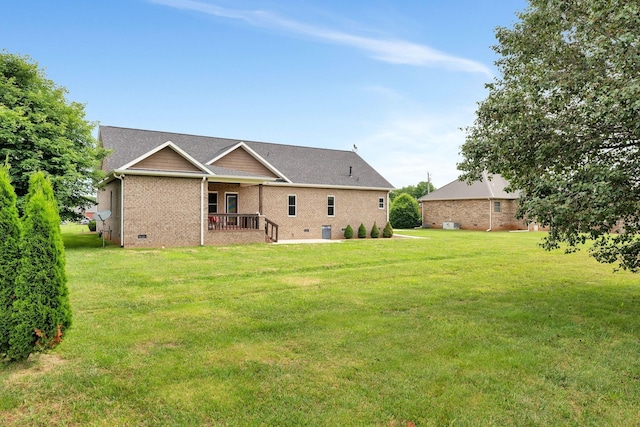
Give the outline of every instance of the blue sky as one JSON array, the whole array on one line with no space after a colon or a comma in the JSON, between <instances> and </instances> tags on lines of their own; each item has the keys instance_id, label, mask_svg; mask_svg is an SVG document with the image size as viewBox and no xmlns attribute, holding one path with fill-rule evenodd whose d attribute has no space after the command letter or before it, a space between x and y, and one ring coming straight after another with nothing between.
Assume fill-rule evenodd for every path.
<instances>
[{"instance_id":1,"label":"blue sky","mask_svg":"<svg viewBox=\"0 0 640 427\"><path fill-rule=\"evenodd\" d=\"M494 27L511 26L517 21L516 12L526 9L526 0L371 0L367 1L203 0L147 0L67 1L34 0L7 3L0 15L0 48L32 57L53 81L69 90L68 100L86 103L87 119L108 125L347 150L357 145L359 154L396 187L416 184L430 176L437 188L458 177L459 150L465 136L460 129L473 123L475 107L486 95L484 84L495 78Z\"/></svg>"}]
</instances>

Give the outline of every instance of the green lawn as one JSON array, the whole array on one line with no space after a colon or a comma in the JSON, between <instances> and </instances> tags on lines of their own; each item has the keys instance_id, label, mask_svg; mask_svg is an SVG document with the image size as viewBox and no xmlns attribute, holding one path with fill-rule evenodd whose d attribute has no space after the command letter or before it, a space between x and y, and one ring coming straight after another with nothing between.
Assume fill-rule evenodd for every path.
<instances>
[{"instance_id":1,"label":"green lawn","mask_svg":"<svg viewBox=\"0 0 640 427\"><path fill-rule=\"evenodd\" d=\"M74 324L61 345L49 354L32 356L25 364L0 366L0 425L143 425L408 426L474 426L539 425L606 426L639 425L640 403L640 276L624 272L613 273L610 265L599 265L584 252L568 255L538 248L542 233L494 233L430 230L412 231L421 238L358 240L330 244L264 245L141 250L126 250L103 243L83 226L63 226Z\"/></svg>"}]
</instances>

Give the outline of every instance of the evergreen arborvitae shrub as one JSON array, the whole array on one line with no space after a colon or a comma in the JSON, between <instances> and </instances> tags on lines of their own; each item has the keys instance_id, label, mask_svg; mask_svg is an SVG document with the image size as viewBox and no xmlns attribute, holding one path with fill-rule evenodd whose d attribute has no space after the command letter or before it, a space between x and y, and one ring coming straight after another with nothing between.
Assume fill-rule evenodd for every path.
<instances>
[{"instance_id":1,"label":"evergreen arborvitae shrub","mask_svg":"<svg viewBox=\"0 0 640 427\"><path fill-rule=\"evenodd\" d=\"M358 238L366 238L367 234L367 231L364 225L364 224L361 223L358 229Z\"/></svg>"},{"instance_id":2,"label":"evergreen arborvitae shrub","mask_svg":"<svg viewBox=\"0 0 640 427\"><path fill-rule=\"evenodd\" d=\"M345 239L349 239L353 238L354 233L353 228L349 225L347 225L346 229L345 227L344 235Z\"/></svg>"},{"instance_id":3,"label":"evergreen arborvitae shrub","mask_svg":"<svg viewBox=\"0 0 640 427\"><path fill-rule=\"evenodd\" d=\"M390 222L387 222L386 226L384 227L382 235L383 235L383 238L391 238L393 235L393 229Z\"/></svg>"},{"instance_id":4,"label":"evergreen arborvitae shrub","mask_svg":"<svg viewBox=\"0 0 640 427\"><path fill-rule=\"evenodd\" d=\"M63 333L71 326L71 316L65 268L65 256L60 227L60 218L50 182L42 172L37 172L30 178L30 190L25 200L24 213L22 220L21 258L15 285L15 297L13 317L13 327L10 335L8 357L13 360L24 360L33 352L44 351L60 343Z\"/></svg>"},{"instance_id":5,"label":"evergreen arborvitae shrub","mask_svg":"<svg viewBox=\"0 0 640 427\"><path fill-rule=\"evenodd\" d=\"M380 234L379 230L375 221L374 224L371 230L370 234L371 238L378 238Z\"/></svg>"},{"instance_id":6,"label":"evergreen arborvitae shrub","mask_svg":"<svg viewBox=\"0 0 640 427\"><path fill-rule=\"evenodd\" d=\"M16 202L17 198L13 187L10 181L10 177L7 165L0 165L0 361L7 354L9 347L9 339L11 331L13 307L15 292L15 283L20 257L20 222Z\"/></svg>"}]
</instances>

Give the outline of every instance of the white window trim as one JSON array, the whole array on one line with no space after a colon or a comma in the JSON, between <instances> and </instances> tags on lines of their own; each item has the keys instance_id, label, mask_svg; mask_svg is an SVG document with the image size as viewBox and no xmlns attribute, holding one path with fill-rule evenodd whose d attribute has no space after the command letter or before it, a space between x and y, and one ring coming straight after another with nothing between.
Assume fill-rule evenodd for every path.
<instances>
[{"instance_id":1,"label":"white window trim","mask_svg":"<svg viewBox=\"0 0 640 427\"><path fill-rule=\"evenodd\" d=\"M237 192L225 192L224 195L224 207L223 212L228 214L227 197L230 195L235 195L236 197L236 206L237 214L241 213L240 212L239 205L239 193ZM218 201L218 205L220 205L220 201Z\"/></svg>"},{"instance_id":2,"label":"white window trim","mask_svg":"<svg viewBox=\"0 0 640 427\"><path fill-rule=\"evenodd\" d=\"M384 197L379 197L378 200L378 208L381 209L385 209L386 202Z\"/></svg>"},{"instance_id":3,"label":"white window trim","mask_svg":"<svg viewBox=\"0 0 640 427\"><path fill-rule=\"evenodd\" d=\"M287 197L287 216L290 217L297 217L298 207L298 199L296 194L288 194ZM293 206L295 211L294 215L290 215L290 207ZM292 205L289 202L291 197L294 197L295 203L296 204Z\"/></svg>"},{"instance_id":4,"label":"white window trim","mask_svg":"<svg viewBox=\"0 0 640 427\"><path fill-rule=\"evenodd\" d=\"M336 199L335 195L327 195L327 216L330 217L335 217L336 215ZM333 206L333 213L331 216L329 213L329 207ZM333 200L333 205L329 205L329 198L332 198Z\"/></svg>"}]
</instances>

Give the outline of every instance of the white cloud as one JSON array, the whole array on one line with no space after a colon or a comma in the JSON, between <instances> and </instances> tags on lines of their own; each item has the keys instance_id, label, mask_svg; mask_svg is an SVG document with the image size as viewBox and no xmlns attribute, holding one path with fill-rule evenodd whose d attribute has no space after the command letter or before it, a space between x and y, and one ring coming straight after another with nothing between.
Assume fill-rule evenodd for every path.
<instances>
[{"instance_id":1,"label":"white cloud","mask_svg":"<svg viewBox=\"0 0 640 427\"><path fill-rule=\"evenodd\" d=\"M251 25L284 30L294 34L303 35L317 40L355 48L365 52L371 57L377 60L389 63L429 67L441 67L447 69L475 73L481 73L492 78L492 71L483 64L475 61L446 54L424 45L396 39L381 39L356 35L336 30L318 27L300 22L283 18L273 13L257 10L250 11L235 10L193 0L149 0L150 2L180 9L191 10L215 16L244 21Z\"/></svg>"},{"instance_id":2,"label":"white cloud","mask_svg":"<svg viewBox=\"0 0 640 427\"><path fill-rule=\"evenodd\" d=\"M462 112L448 116L435 115L422 112L411 115L406 114L383 121L373 133L360 139L357 143L361 155L388 180L398 188L419 183L427 180L427 173L431 174L431 182L438 188L456 179L460 173L455 165L462 160L459 155L460 146L464 143L464 132L458 129L471 123L473 115L469 112Z\"/></svg>"}]
</instances>

